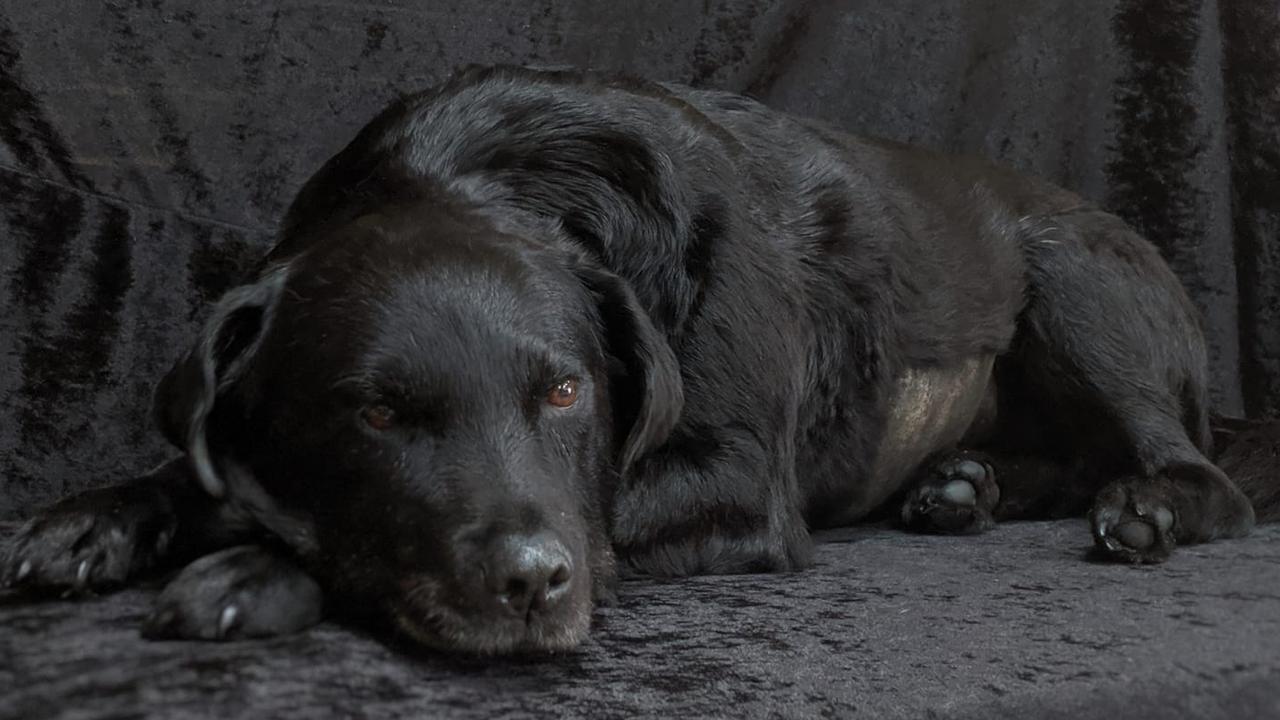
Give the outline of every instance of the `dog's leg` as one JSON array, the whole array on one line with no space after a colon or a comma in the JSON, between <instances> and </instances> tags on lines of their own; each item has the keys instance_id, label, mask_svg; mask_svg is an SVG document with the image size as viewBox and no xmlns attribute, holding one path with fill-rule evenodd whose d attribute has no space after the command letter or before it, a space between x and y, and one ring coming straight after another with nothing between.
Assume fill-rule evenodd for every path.
<instances>
[{"instance_id":1,"label":"dog's leg","mask_svg":"<svg viewBox=\"0 0 1280 720\"><path fill-rule=\"evenodd\" d=\"M784 448L769 450L761 447L755 435L740 427L686 427L676 429L672 442L638 463L627 484L616 496L612 534L618 554L633 568L655 575L679 575L782 571L803 568L810 560L813 545L796 507L793 453Z\"/></svg>"},{"instance_id":2,"label":"dog's leg","mask_svg":"<svg viewBox=\"0 0 1280 720\"><path fill-rule=\"evenodd\" d=\"M1248 533L1254 525L1254 514L1250 502L1222 471L1202 457L1163 463L1157 469L1123 478L1103 488L1096 497L1089 516L1096 547L1102 558L1127 562L1158 562L1167 558L1176 544L1194 544L1221 538L1239 537Z\"/></svg>"},{"instance_id":3,"label":"dog's leg","mask_svg":"<svg viewBox=\"0 0 1280 720\"><path fill-rule=\"evenodd\" d=\"M247 545L230 548L204 557L187 566L168 584L157 598L152 612L144 624L143 633L148 639L189 639L222 640L253 637L268 637L296 632L319 622L322 615L323 599L319 585L287 557L263 546Z\"/></svg>"},{"instance_id":4,"label":"dog's leg","mask_svg":"<svg viewBox=\"0 0 1280 720\"><path fill-rule=\"evenodd\" d=\"M900 520L905 529L916 532L946 534L972 534L987 531L998 521L1078 516L1088 509L1095 540L1102 558L1136 562L1153 562L1165 559L1177 543L1188 544L1244 534L1252 523L1252 512L1241 491L1193 447L1187 444L1181 450L1190 459L1184 463L1155 464L1149 473L1133 473L1098 490L1107 477L1114 477L1114 465L1097 466L1085 460L1068 464L1045 456L994 449L946 451L922 465L915 484L901 503ZM1170 444L1176 446L1183 431L1174 425Z\"/></svg>"},{"instance_id":5,"label":"dog's leg","mask_svg":"<svg viewBox=\"0 0 1280 720\"><path fill-rule=\"evenodd\" d=\"M164 464L152 472L120 485L86 491L65 499L44 510L18 531L0 561L0 584L32 590L78 591L118 586L147 571L226 544L243 531L233 518L225 516L222 505L198 488L189 473L185 459L179 458Z\"/></svg>"},{"instance_id":6,"label":"dog's leg","mask_svg":"<svg viewBox=\"0 0 1280 720\"><path fill-rule=\"evenodd\" d=\"M1103 558L1129 562L1151 562L1165 559L1176 543L1191 543L1246 534L1255 522L1248 498L1206 457L1211 442L1207 414L1207 353L1194 308L1159 253L1116 218L1097 211L1081 211L1050 218L1044 231L1030 235L1026 245L1031 276L1030 300L1019 323L1020 335L1005 365L1002 392L1011 385L1022 415L1041 427L1056 446L1056 457L1088 458L1097 475L1077 479L1074 490L1100 487L1090 512L1093 538ZM1010 404L1002 401L1001 415Z\"/></svg>"}]
</instances>

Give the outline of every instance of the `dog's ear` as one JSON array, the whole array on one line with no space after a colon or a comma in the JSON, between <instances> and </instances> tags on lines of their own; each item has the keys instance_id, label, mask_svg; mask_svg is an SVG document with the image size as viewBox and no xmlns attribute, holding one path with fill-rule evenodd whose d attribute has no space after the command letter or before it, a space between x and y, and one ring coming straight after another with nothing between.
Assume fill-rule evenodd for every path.
<instances>
[{"instance_id":1,"label":"dog's ear","mask_svg":"<svg viewBox=\"0 0 1280 720\"><path fill-rule=\"evenodd\" d=\"M230 290L216 305L191 350L176 363L159 384L154 399L154 414L159 427L170 442L187 453L193 470L205 490L214 497L223 497L227 489L210 453L207 425L217 400L243 376L249 363L259 349L264 335L271 322L285 283L285 270L278 269L264 275L258 282Z\"/></svg>"},{"instance_id":2,"label":"dog's ear","mask_svg":"<svg viewBox=\"0 0 1280 720\"><path fill-rule=\"evenodd\" d=\"M678 362L667 340L655 327L629 286L616 275L594 267L583 266L578 269L579 276L596 301L602 323L606 350L614 361L611 377L614 423L622 438L618 458L620 473L624 476L638 458L664 442L676 424L683 406L683 387Z\"/></svg>"}]
</instances>

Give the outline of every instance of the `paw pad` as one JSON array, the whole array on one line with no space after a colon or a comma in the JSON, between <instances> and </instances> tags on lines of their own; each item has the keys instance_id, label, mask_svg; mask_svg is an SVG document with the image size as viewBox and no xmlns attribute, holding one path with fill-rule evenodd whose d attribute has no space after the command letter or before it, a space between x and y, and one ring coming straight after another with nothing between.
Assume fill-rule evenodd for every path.
<instances>
[{"instance_id":1,"label":"paw pad","mask_svg":"<svg viewBox=\"0 0 1280 720\"><path fill-rule=\"evenodd\" d=\"M1150 547L1156 540L1155 529L1148 523L1136 520L1131 520L1120 523L1110 530L1109 535L1127 547L1138 550L1144 550Z\"/></svg>"},{"instance_id":2,"label":"paw pad","mask_svg":"<svg viewBox=\"0 0 1280 720\"><path fill-rule=\"evenodd\" d=\"M926 473L920 484L909 494L902 508L901 518L904 525L913 531L958 534L982 532L995 524L991 513L999 497L991 468L983 462L964 456L945 459L926 469Z\"/></svg>"},{"instance_id":3,"label":"paw pad","mask_svg":"<svg viewBox=\"0 0 1280 720\"><path fill-rule=\"evenodd\" d=\"M1130 481L1115 484L1106 488L1098 495L1090 515L1092 530L1097 550L1103 559L1135 563L1160 562L1167 558L1175 545L1173 534L1176 519L1171 509L1154 494L1155 490L1143 481Z\"/></svg>"},{"instance_id":4,"label":"paw pad","mask_svg":"<svg viewBox=\"0 0 1280 720\"><path fill-rule=\"evenodd\" d=\"M954 505L972 506L976 505L977 499L977 493L972 483L966 480L961 480L957 479L949 482L942 488L941 493L943 498Z\"/></svg>"}]
</instances>

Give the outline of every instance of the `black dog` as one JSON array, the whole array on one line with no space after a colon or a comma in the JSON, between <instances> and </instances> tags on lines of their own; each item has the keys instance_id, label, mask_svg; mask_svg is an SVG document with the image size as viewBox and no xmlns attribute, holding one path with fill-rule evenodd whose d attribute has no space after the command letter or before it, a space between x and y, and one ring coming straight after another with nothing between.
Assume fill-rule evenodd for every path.
<instances>
[{"instance_id":1,"label":"black dog","mask_svg":"<svg viewBox=\"0 0 1280 720\"><path fill-rule=\"evenodd\" d=\"M163 592L147 629L156 636L219 637L281 633L316 621L322 596L389 619L422 644L479 653L562 649L585 638L593 600L608 597L617 552L632 568L663 575L794 570L811 558L810 529L850 523L886 510L913 530L956 533L982 532L996 520L1089 513L1098 553L1117 561L1162 561L1176 545L1242 535L1255 523L1250 501L1209 458L1205 346L1192 304L1154 248L1115 218L1064 190L985 164L842 134L730 94L588 75L500 68L467 70L436 89L391 105L305 184L257 281L224 297L193 350L163 379L157 394L158 422L186 456L137 481L65 500L25 527L3 568L10 581L28 587L94 587L126 581L146 569L220 550L188 566Z\"/></svg>"}]
</instances>

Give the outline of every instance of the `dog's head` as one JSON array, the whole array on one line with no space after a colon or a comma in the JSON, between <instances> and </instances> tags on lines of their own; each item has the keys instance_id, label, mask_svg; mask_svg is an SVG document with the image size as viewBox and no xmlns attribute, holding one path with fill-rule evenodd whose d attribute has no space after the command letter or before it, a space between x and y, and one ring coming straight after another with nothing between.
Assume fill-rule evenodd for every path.
<instances>
[{"instance_id":1,"label":"dog's head","mask_svg":"<svg viewBox=\"0 0 1280 720\"><path fill-rule=\"evenodd\" d=\"M672 352L624 283L562 244L499 226L474 211L421 202L389 203L329 229L300 253L222 299L192 351L166 376L157 394L157 415L168 437L187 452L206 491L243 499L260 489L259 512L292 518L284 534L337 597L374 609L424 645L486 653L563 649L578 643L587 632L593 598L607 593L614 571L606 521L612 486L635 458L664 439L680 411L680 378Z\"/></svg>"}]
</instances>

